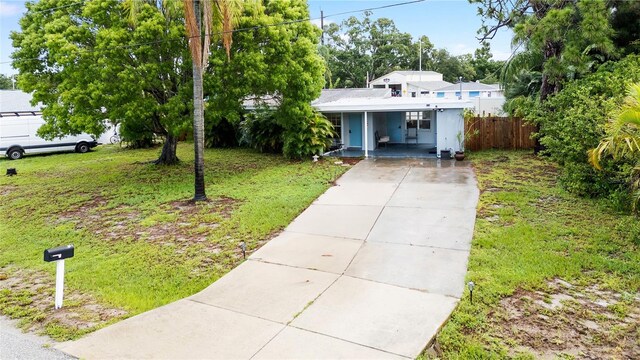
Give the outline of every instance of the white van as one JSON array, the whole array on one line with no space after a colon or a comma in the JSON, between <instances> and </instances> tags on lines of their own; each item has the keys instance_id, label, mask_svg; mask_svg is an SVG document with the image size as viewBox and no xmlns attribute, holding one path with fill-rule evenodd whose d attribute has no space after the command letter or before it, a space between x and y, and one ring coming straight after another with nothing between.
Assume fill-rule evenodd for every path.
<instances>
[{"instance_id":1,"label":"white van","mask_svg":"<svg viewBox=\"0 0 640 360\"><path fill-rule=\"evenodd\" d=\"M79 153L86 153L92 148L98 145L97 141L91 136L87 134L83 134L72 136L67 136L50 140L45 140L37 135L37 131L45 122L39 112L20 112L6 113L0 113L0 154L4 154L12 160L20 159L26 154L44 153L66 151L75 151Z\"/></svg>"}]
</instances>

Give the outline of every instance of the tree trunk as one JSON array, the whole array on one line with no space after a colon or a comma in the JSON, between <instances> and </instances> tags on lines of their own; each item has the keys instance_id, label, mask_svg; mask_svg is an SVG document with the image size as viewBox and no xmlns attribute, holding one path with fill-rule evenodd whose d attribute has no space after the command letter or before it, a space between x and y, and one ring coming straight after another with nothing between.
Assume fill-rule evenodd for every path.
<instances>
[{"instance_id":1,"label":"tree trunk","mask_svg":"<svg viewBox=\"0 0 640 360\"><path fill-rule=\"evenodd\" d=\"M204 67L202 55L192 51L193 63L193 75L194 117L193 121L194 139L194 162L195 184L194 201L202 201L206 200L204 177L204 119L203 96L203 73ZM197 46L202 48L201 37L201 22L202 18L199 0L193 0L193 5L197 29L197 37L189 41L197 41ZM208 51L208 49L203 49L203 51Z\"/></svg>"},{"instance_id":2,"label":"tree trunk","mask_svg":"<svg viewBox=\"0 0 640 360\"><path fill-rule=\"evenodd\" d=\"M560 86L556 78L553 84L549 79L549 75L543 71L542 82L540 92L540 101L542 102L546 101L549 96L559 92ZM550 41L546 41L543 50L545 64L550 58L559 57L562 51L562 44L557 42ZM540 143L540 142L538 137L535 138L534 154L538 154L546 148ZM536 133L540 133L540 125L536 123Z\"/></svg>"},{"instance_id":3,"label":"tree trunk","mask_svg":"<svg viewBox=\"0 0 640 360\"><path fill-rule=\"evenodd\" d=\"M204 150L204 120L203 97L203 69L194 62L193 71L194 95L194 121L193 125L194 129L194 151L195 157L194 161L195 175L195 190L194 201L201 201L206 200L204 177L204 158L203 154Z\"/></svg>"},{"instance_id":4,"label":"tree trunk","mask_svg":"<svg viewBox=\"0 0 640 360\"><path fill-rule=\"evenodd\" d=\"M165 139L160 157L155 161L155 164L172 165L176 164L180 161L177 156L176 151L178 141L176 137L172 135L166 134Z\"/></svg>"}]
</instances>

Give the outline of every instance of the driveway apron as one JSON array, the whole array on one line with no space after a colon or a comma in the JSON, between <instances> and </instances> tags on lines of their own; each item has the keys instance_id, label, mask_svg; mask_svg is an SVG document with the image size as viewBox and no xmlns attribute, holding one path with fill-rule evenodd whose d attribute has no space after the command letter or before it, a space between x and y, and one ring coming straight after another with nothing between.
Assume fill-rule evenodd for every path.
<instances>
[{"instance_id":1,"label":"driveway apron","mask_svg":"<svg viewBox=\"0 0 640 360\"><path fill-rule=\"evenodd\" d=\"M392 359L415 358L433 338L452 311L462 295L479 194L472 169L467 162L402 159L369 159L360 162L346 173L280 234L253 254L248 260L198 294L139 315L93 333L79 340L60 344L57 348L76 357L91 359L181 359L208 358L231 359Z\"/></svg>"}]
</instances>

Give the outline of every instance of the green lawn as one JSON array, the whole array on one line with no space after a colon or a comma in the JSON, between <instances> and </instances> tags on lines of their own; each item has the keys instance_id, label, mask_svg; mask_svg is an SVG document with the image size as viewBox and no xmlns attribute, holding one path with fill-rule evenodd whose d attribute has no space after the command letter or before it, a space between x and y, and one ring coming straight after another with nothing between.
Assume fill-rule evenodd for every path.
<instances>
[{"instance_id":1,"label":"green lawn","mask_svg":"<svg viewBox=\"0 0 640 360\"><path fill-rule=\"evenodd\" d=\"M87 154L60 154L44 156L28 156L19 161L0 160L1 168L16 167L19 176L0 178L0 211L3 215L0 224L0 312L21 319L24 327L43 331L59 339L73 338L113 321L163 305L201 290L241 262L240 241L246 241L248 251L253 251L285 226L332 184L346 169L331 162L289 162L280 156L260 154L250 150L207 150L205 155L208 202L194 204L189 201L193 195L193 145L188 143L178 146L178 155L183 163L175 167L157 166L147 163L159 155L159 149L127 150L114 146L102 146ZM77 255L66 262L65 308L54 313L52 290L55 265L43 262L43 249L70 243L75 245Z\"/></svg>"},{"instance_id":2,"label":"green lawn","mask_svg":"<svg viewBox=\"0 0 640 360\"><path fill-rule=\"evenodd\" d=\"M605 201L579 198L565 192L556 183L557 168L554 164L524 152L489 152L472 153L471 157L477 175L481 194L468 268L467 280L476 284L471 304L468 291L437 338L436 350L427 352L424 356L451 359L522 358L582 358L593 356L600 358L640 358L640 226L637 218L614 211Z\"/></svg>"}]
</instances>

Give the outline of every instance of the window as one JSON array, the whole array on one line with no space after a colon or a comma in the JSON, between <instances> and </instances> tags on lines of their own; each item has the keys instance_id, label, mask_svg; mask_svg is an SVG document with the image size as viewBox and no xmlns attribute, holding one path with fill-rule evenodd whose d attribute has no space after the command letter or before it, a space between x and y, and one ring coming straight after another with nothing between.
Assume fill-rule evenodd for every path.
<instances>
[{"instance_id":1,"label":"window","mask_svg":"<svg viewBox=\"0 0 640 360\"><path fill-rule=\"evenodd\" d=\"M469 93L469 97L478 97L480 96L480 92L478 91L470 91Z\"/></svg>"},{"instance_id":2,"label":"window","mask_svg":"<svg viewBox=\"0 0 640 360\"><path fill-rule=\"evenodd\" d=\"M460 91L456 91L455 93L455 97L458 97L458 99L461 95L460 96L461 92Z\"/></svg>"},{"instance_id":3,"label":"window","mask_svg":"<svg viewBox=\"0 0 640 360\"><path fill-rule=\"evenodd\" d=\"M407 129L416 128L420 130L431 130L431 111L421 111L417 112L406 112L406 119Z\"/></svg>"},{"instance_id":4,"label":"window","mask_svg":"<svg viewBox=\"0 0 640 360\"><path fill-rule=\"evenodd\" d=\"M423 95L427 95L431 92L427 91L421 91L420 94Z\"/></svg>"},{"instance_id":5,"label":"window","mask_svg":"<svg viewBox=\"0 0 640 360\"><path fill-rule=\"evenodd\" d=\"M324 115L328 118L327 119L331 122L337 135L336 139L341 139L342 133L341 129L342 127L341 114L339 113L329 113Z\"/></svg>"},{"instance_id":6,"label":"window","mask_svg":"<svg viewBox=\"0 0 640 360\"><path fill-rule=\"evenodd\" d=\"M412 93L411 91L411 97L415 98L417 94L414 90Z\"/></svg>"},{"instance_id":7,"label":"window","mask_svg":"<svg viewBox=\"0 0 640 360\"><path fill-rule=\"evenodd\" d=\"M443 98L445 97L445 93L443 92L437 92L437 98Z\"/></svg>"}]
</instances>

